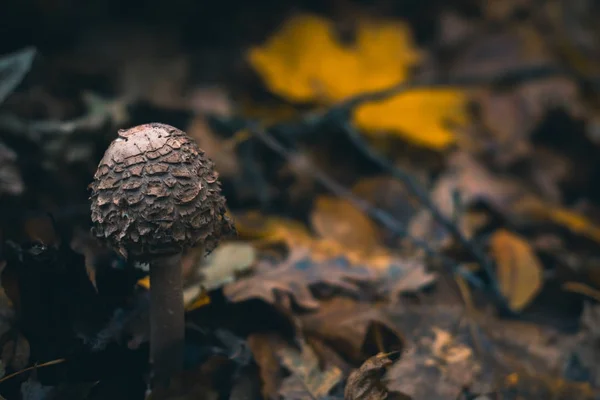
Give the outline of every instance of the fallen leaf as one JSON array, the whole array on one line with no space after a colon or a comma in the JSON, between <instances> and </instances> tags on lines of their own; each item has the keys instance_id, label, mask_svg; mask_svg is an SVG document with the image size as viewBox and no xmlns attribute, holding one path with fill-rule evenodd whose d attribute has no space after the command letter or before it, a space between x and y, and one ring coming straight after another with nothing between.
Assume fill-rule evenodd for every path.
<instances>
[{"instance_id":1,"label":"fallen leaf","mask_svg":"<svg viewBox=\"0 0 600 400\"><path fill-rule=\"evenodd\" d=\"M344 400L383 400L392 398L386 386L382 381L384 376L394 361L390 357L390 353L380 353L366 360L361 367L353 372L349 375L344 393ZM396 354L394 358L398 359Z\"/></svg>"},{"instance_id":2,"label":"fallen leaf","mask_svg":"<svg viewBox=\"0 0 600 400\"><path fill-rule=\"evenodd\" d=\"M352 362L360 364L370 357L380 352L388 352L402 350L404 342L403 337L380 308L373 304L363 303L344 297L337 297L321 301L321 306L318 311L300 316L299 319L304 335L317 337Z\"/></svg>"},{"instance_id":3,"label":"fallen leaf","mask_svg":"<svg viewBox=\"0 0 600 400\"><path fill-rule=\"evenodd\" d=\"M197 271L201 279L201 284L208 290L212 290L220 287L235 280L236 275L250 268L256 259L256 250L251 245L241 242L229 242L223 243L212 252L206 259L203 266Z\"/></svg>"},{"instance_id":4,"label":"fallen leaf","mask_svg":"<svg viewBox=\"0 0 600 400\"><path fill-rule=\"evenodd\" d=\"M184 280L190 283L184 283L184 303L188 312L204 306L210 304L210 297L207 292L219 288L228 283L233 282L238 274L249 268L254 263L256 256L255 250L251 245L240 242L224 242L216 249L199 265L198 260L193 253L193 250L189 252L182 262L184 265L183 271L190 270L184 275ZM150 281L148 276L138 280L137 284L146 289L150 289ZM189 262L193 263L186 267Z\"/></svg>"},{"instance_id":5,"label":"fallen leaf","mask_svg":"<svg viewBox=\"0 0 600 400\"><path fill-rule=\"evenodd\" d=\"M314 229L320 237L330 239L336 241L346 247L356 249L362 249L366 254L379 245L378 238L379 234L376 227L371 219L347 200L331 196L321 196L316 199L314 207L311 214L311 222Z\"/></svg>"},{"instance_id":6,"label":"fallen leaf","mask_svg":"<svg viewBox=\"0 0 600 400\"><path fill-rule=\"evenodd\" d=\"M338 384L342 378L342 373L340 369L334 366L325 366L325 368L321 368L320 363L314 351L307 345L302 343L301 351L290 347L281 347L277 352L283 366L291 372L291 376L284 379L279 393L286 399L322 398L328 395L332 388Z\"/></svg>"},{"instance_id":7,"label":"fallen leaf","mask_svg":"<svg viewBox=\"0 0 600 400\"><path fill-rule=\"evenodd\" d=\"M524 188L518 183L503 176L497 176L493 174L486 168L472 155L462 151L457 151L448 157L446 170L434 185L430 195L435 205L446 218L451 219L455 212L455 192L460 195L461 207L465 208L477 201L481 201L501 212L507 212L510 208L524 193ZM410 221L409 230L411 235L428 241L430 246L434 248L442 248L448 244L450 237L448 231L442 227L431 215L428 209L423 209Z\"/></svg>"},{"instance_id":8,"label":"fallen leaf","mask_svg":"<svg viewBox=\"0 0 600 400\"><path fill-rule=\"evenodd\" d=\"M529 304L541 289L543 284L543 266L529 244L523 238L508 231L501 229L493 233L490 242L490 246L493 257L496 262L496 268L498 281L500 289L508 301L510 308L514 311L521 311L525 306Z\"/></svg>"},{"instance_id":9,"label":"fallen leaf","mask_svg":"<svg viewBox=\"0 0 600 400\"><path fill-rule=\"evenodd\" d=\"M358 108L353 119L356 125L361 129L372 135L390 132L395 132L414 144L438 150L443 150L456 142L455 130L451 126L462 127L468 122L466 108L467 98L466 94L457 89L424 89L416 91L410 91L380 102L367 104Z\"/></svg>"},{"instance_id":10,"label":"fallen leaf","mask_svg":"<svg viewBox=\"0 0 600 400\"><path fill-rule=\"evenodd\" d=\"M271 399L277 397L283 376L278 358L276 354L277 349L283 345L282 340L275 335L269 334L256 333L249 336L247 340L248 346L252 353L257 364L259 365L262 384L262 394L265 399Z\"/></svg>"},{"instance_id":11,"label":"fallen leaf","mask_svg":"<svg viewBox=\"0 0 600 400\"><path fill-rule=\"evenodd\" d=\"M264 79L270 90L295 101L306 102L321 98L331 101L337 101L356 94L372 90L383 89L405 79L409 69L419 60L420 56L413 46L409 28L401 22L391 21L360 21L356 34L356 43L351 47L341 45L336 37L334 23L326 18L310 14L299 14L286 21L278 32L271 36L264 45L251 49L248 55L248 59L252 66Z\"/></svg>"},{"instance_id":12,"label":"fallen leaf","mask_svg":"<svg viewBox=\"0 0 600 400\"><path fill-rule=\"evenodd\" d=\"M421 305L389 308L386 313L393 326L404 333L405 343L401 357L390 369L385 379L389 390L402 393L414 399L442 400L460 398L459 395L464 388L469 388L475 384L486 383L490 377L486 376L494 368L479 364L470 345L472 341L472 333L467 324L459 324L465 313L462 305L437 304L428 306ZM489 367L487 372L483 367ZM452 337L448 332L453 332Z\"/></svg>"},{"instance_id":13,"label":"fallen leaf","mask_svg":"<svg viewBox=\"0 0 600 400\"><path fill-rule=\"evenodd\" d=\"M251 49L248 55L249 62L272 92L295 102L317 102L323 104L331 104L357 94L388 88L407 79L410 69L420 61L421 54L414 46L409 28L402 21L384 20L359 20L356 25L355 42L350 46L341 44L336 36L334 23L326 18L309 14L300 14L290 19L261 46ZM466 95L459 90L445 88L417 90L401 94L386 100L358 107L353 117L354 123L369 134L379 134L383 132L393 132L417 144L437 149L443 149L455 141L453 130L448 127L448 123L462 124L466 122Z\"/></svg>"},{"instance_id":14,"label":"fallen leaf","mask_svg":"<svg viewBox=\"0 0 600 400\"><path fill-rule=\"evenodd\" d=\"M591 287L583 283L577 282L567 282L562 285L563 290L581 294L586 296L597 301L600 301L600 290Z\"/></svg>"},{"instance_id":15,"label":"fallen leaf","mask_svg":"<svg viewBox=\"0 0 600 400\"><path fill-rule=\"evenodd\" d=\"M350 294L358 295L361 291L360 284L373 283L376 279L376 275L367 269L362 268L350 267L348 263L338 259L331 259L324 262L316 262L312 260L307 249L295 247L291 252L287 259L278 265L264 260L259 262L252 276L243 278L224 287L224 294L231 302L238 302L250 299L261 299L272 304L277 304L287 309L291 308L293 304L305 309L313 310L319 308L319 302L310 290L317 285L338 289Z\"/></svg>"},{"instance_id":16,"label":"fallen leaf","mask_svg":"<svg viewBox=\"0 0 600 400\"><path fill-rule=\"evenodd\" d=\"M542 220L548 220L553 222L568 229L575 234L583 236L600 243L600 227L589 219L584 215L575 211L570 210L566 208L549 205L538 199L528 197L515 204L514 208L516 213L525 215L531 218Z\"/></svg>"}]
</instances>

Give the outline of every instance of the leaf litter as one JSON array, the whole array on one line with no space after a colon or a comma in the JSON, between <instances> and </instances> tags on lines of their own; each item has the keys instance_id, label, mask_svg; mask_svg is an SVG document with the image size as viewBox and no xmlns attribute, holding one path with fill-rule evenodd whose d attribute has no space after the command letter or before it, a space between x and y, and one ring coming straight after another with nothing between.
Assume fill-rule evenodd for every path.
<instances>
[{"instance_id":1,"label":"leaf litter","mask_svg":"<svg viewBox=\"0 0 600 400\"><path fill-rule=\"evenodd\" d=\"M51 7L37 3L26 19L9 4L2 21L11 33L0 51L0 265L0 396L9 399L261 399L367 399L598 398L600 378L597 366L600 217L597 188L598 62L598 7L589 1L448 2L434 8L425 3L403 8L384 2L341 1L322 8L292 0L274 8L183 3L152 4L150 14L163 16L160 28L143 18L134 24L98 14L92 23L81 9L61 0ZM186 249L182 263L186 317L185 370L165 393L148 389L149 287L148 264L127 260L96 243L89 233L88 186L101 155L118 130L151 121L168 123L187 132L216 164L229 210L240 234L204 258L202 248ZM24 48L19 35L33 25L46 32L44 41ZM67 26L74 29L72 42L55 33Z\"/></svg>"}]
</instances>

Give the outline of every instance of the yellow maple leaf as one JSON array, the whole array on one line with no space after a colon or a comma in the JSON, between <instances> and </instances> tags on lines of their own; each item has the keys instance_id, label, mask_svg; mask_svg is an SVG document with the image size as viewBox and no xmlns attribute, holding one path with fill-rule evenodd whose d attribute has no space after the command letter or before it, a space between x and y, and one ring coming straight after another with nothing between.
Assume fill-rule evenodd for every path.
<instances>
[{"instance_id":1,"label":"yellow maple leaf","mask_svg":"<svg viewBox=\"0 0 600 400\"><path fill-rule=\"evenodd\" d=\"M396 96L382 102L367 104L359 108L354 116L354 122L360 128L372 134L396 130L403 134L414 143L436 149L442 149L455 142L455 134L446 124L451 123L461 126L467 122L466 111L466 95L462 92L451 89L424 89L419 91L407 92Z\"/></svg>"},{"instance_id":2,"label":"yellow maple leaf","mask_svg":"<svg viewBox=\"0 0 600 400\"><path fill-rule=\"evenodd\" d=\"M328 105L358 94L388 88L404 81L409 77L410 69L420 61L421 55L414 45L409 28L403 22L394 20L374 21L358 21L355 42L349 45L340 43L335 34L334 24L326 18L309 14L300 14L290 19L261 46L252 48L248 53L249 63L261 77L270 91L293 102L313 102ZM461 91L453 89L414 90L401 94L382 102L370 103L359 107L353 119L358 127L371 134L386 132L396 133L417 144L440 150L454 141L454 134L445 124L452 117L454 123L466 122L465 95Z\"/></svg>"}]
</instances>

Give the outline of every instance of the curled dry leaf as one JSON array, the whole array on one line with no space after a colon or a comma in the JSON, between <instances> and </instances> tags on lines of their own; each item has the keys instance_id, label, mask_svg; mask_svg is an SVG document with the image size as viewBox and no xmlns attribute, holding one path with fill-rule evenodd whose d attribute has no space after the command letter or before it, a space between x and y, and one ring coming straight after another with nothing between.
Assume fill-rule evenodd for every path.
<instances>
[{"instance_id":1,"label":"curled dry leaf","mask_svg":"<svg viewBox=\"0 0 600 400\"><path fill-rule=\"evenodd\" d=\"M541 289L543 284L543 266L531 247L523 238L510 232L501 229L495 232L492 236L490 242L491 251L496 263L497 278L499 283L500 289L508 301L509 305L513 311L519 311L529 304Z\"/></svg>"},{"instance_id":2,"label":"curled dry leaf","mask_svg":"<svg viewBox=\"0 0 600 400\"><path fill-rule=\"evenodd\" d=\"M331 259L324 262L316 262L311 259L308 249L303 248L294 248L288 257L283 263L276 265L264 260L258 263L254 275L248 278L243 278L224 287L224 294L230 301L237 302L255 298L262 299L272 304L277 304L289 310L293 304L305 309L319 309L319 302L311 292L311 288L317 285L322 285L332 288L340 289L349 294L357 295L361 293L361 284L374 283L377 276L368 269L353 267L343 260Z\"/></svg>"},{"instance_id":3,"label":"curled dry leaf","mask_svg":"<svg viewBox=\"0 0 600 400\"><path fill-rule=\"evenodd\" d=\"M391 396L383 380L384 376L393 362L392 356L397 359L398 354L380 353L366 360L361 367L351 373L348 379L344 393L344 400L382 400L394 398L401 398L395 394Z\"/></svg>"}]
</instances>

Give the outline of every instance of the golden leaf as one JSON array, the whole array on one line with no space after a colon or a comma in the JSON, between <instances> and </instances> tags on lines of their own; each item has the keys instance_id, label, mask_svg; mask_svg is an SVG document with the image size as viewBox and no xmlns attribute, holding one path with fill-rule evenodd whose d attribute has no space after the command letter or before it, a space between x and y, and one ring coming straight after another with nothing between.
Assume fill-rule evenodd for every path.
<instances>
[{"instance_id":1,"label":"golden leaf","mask_svg":"<svg viewBox=\"0 0 600 400\"><path fill-rule=\"evenodd\" d=\"M543 282L543 268L537 256L527 242L519 236L505 230L501 229L495 232L491 239L491 251L497 266L496 271L501 291L507 298L510 308L514 311L520 311L534 298L541 289Z\"/></svg>"},{"instance_id":2,"label":"golden leaf","mask_svg":"<svg viewBox=\"0 0 600 400\"><path fill-rule=\"evenodd\" d=\"M355 41L351 46L340 43L335 34L334 24L326 18L309 14L302 14L288 20L264 45L250 49L248 59L252 67L261 77L270 91L289 100L297 102L315 102L327 105L361 93L385 89L402 82L408 78L409 72L421 59L421 55L414 45L409 28L403 22L394 20L374 21L358 21ZM443 149L454 141L454 132L446 125L449 121L460 124L466 122L465 94L455 89L432 89L407 92L384 101L359 106L353 119L358 127L371 134L378 134L383 131L396 133L417 144L437 149Z\"/></svg>"},{"instance_id":3,"label":"golden leaf","mask_svg":"<svg viewBox=\"0 0 600 400\"><path fill-rule=\"evenodd\" d=\"M417 91L407 92L396 96L382 102L367 104L359 108L354 116L354 122L360 128L372 134L390 131L398 131L413 143L435 149L443 149L455 142L455 135L447 125L451 123L458 125L464 125L467 121L465 108L466 100L466 95L458 90L450 89L424 89Z\"/></svg>"},{"instance_id":4,"label":"golden leaf","mask_svg":"<svg viewBox=\"0 0 600 400\"><path fill-rule=\"evenodd\" d=\"M249 51L248 58L251 65L263 78L267 86L271 91L294 101L305 102L320 100L326 103L340 100L366 91L383 89L405 79L409 68L419 60L420 56L413 47L410 32L404 24L397 22L359 22L355 45L346 47L340 44L336 37L333 23L326 18L309 14L300 14L287 21L263 46L253 48Z\"/></svg>"}]
</instances>

